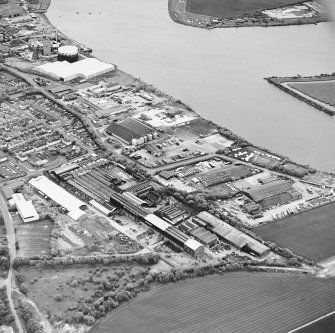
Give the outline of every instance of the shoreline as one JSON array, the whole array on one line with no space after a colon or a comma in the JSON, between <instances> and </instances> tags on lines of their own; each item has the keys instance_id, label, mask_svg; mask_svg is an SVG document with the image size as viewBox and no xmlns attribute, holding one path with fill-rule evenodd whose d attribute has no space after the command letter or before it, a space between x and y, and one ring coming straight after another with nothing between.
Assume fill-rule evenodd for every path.
<instances>
[{"instance_id":1,"label":"shoreline","mask_svg":"<svg viewBox=\"0 0 335 333\"><path fill-rule=\"evenodd\" d=\"M321 74L322 75L307 77L268 77L264 79L271 84L292 96L304 102L325 113L331 116L335 116L335 111L331 110L322 104L325 102L319 101L320 103L313 101L317 99L310 97L312 96L305 97L303 93L299 93L293 89L289 88L284 85L285 84L296 82L313 82L335 80L335 76L331 75Z\"/></svg>"},{"instance_id":2,"label":"shoreline","mask_svg":"<svg viewBox=\"0 0 335 333\"><path fill-rule=\"evenodd\" d=\"M261 27L280 27L296 25L305 25L316 24L324 22L332 22L323 12L320 16L279 19L274 20L273 18L268 17L259 19L259 16L263 11L256 11L236 17L230 18L219 19L215 17L194 13L190 13L186 11L186 0L182 0L185 4L184 8L178 9L178 5L180 4L180 0L168 0L168 9L170 17L175 23L187 26L210 30L218 28L224 29L225 28ZM307 1L300 1L297 5L305 3ZM281 7L277 7L276 9L280 8L291 7L289 6L285 6Z\"/></svg>"},{"instance_id":3,"label":"shoreline","mask_svg":"<svg viewBox=\"0 0 335 333\"><path fill-rule=\"evenodd\" d=\"M188 110L196 115L200 118L205 120L213 124L219 129L223 129L229 131L233 135L237 137L245 143L256 148L260 149L272 154L286 159L288 163L291 163L308 169L311 166L308 164L302 164L298 162L292 160L290 157L283 154L276 153L267 148L260 145L257 145L241 137L230 129L217 124L214 122L203 117L199 114L191 107L179 99L177 99L161 91L160 89L153 85L149 84L142 80L135 77L131 74L119 68L117 64L115 64L116 70L124 73L132 77L139 82L143 84L147 87L152 87L158 92L175 102L178 102ZM81 43L74 40L70 37L65 34L61 31L55 26L51 23L47 15L47 11L44 13L38 13L42 19L45 19L45 22L55 29L66 39L72 42L78 43L81 45L85 45ZM94 50L90 49L93 52L90 52L89 57L92 57L98 59L94 54ZM327 174L332 174L332 172L324 172ZM169 0L169 4L173 0ZM317 170L323 172L323 170ZM188 163L192 163L191 161ZM50 3L51 6L51 0Z\"/></svg>"}]
</instances>

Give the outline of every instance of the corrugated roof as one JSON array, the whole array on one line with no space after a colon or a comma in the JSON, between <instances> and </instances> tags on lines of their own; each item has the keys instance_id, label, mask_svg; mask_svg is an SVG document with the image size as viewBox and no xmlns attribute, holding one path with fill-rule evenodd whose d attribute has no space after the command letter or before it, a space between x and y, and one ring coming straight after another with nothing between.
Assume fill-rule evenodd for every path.
<instances>
[{"instance_id":1,"label":"corrugated roof","mask_svg":"<svg viewBox=\"0 0 335 333\"><path fill-rule=\"evenodd\" d=\"M255 201L260 201L269 197L277 195L288 191L293 189L291 182L279 180L269 183L253 187L244 191L247 194Z\"/></svg>"}]
</instances>

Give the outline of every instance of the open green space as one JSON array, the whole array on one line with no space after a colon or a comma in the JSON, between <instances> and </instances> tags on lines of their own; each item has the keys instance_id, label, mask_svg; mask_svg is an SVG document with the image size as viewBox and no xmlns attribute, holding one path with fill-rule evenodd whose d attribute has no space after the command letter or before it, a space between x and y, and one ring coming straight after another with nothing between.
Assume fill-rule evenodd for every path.
<instances>
[{"instance_id":1,"label":"open green space","mask_svg":"<svg viewBox=\"0 0 335 333\"><path fill-rule=\"evenodd\" d=\"M244 273L229 273L222 276L215 276L194 279L155 289L138 297L101 320L91 329L90 333L121 333L138 332L153 333L164 332L193 333L197 332L262 333L287 332L334 310L335 281L330 279L320 279L304 276L298 276L282 274L258 273Z\"/></svg>"},{"instance_id":2,"label":"open green space","mask_svg":"<svg viewBox=\"0 0 335 333\"><path fill-rule=\"evenodd\" d=\"M296 0L187 0L186 11L191 13L224 18L234 17L256 11L268 9L272 9L276 8L290 5L295 4L301 2Z\"/></svg>"},{"instance_id":3,"label":"open green space","mask_svg":"<svg viewBox=\"0 0 335 333\"><path fill-rule=\"evenodd\" d=\"M289 85L293 88L298 90L303 93L324 103L329 104L333 106L335 106L335 80L331 80L333 81L322 81L308 82L304 82L290 83Z\"/></svg>"},{"instance_id":4,"label":"open green space","mask_svg":"<svg viewBox=\"0 0 335 333\"><path fill-rule=\"evenodd\" d=\"M334 241L335 237L335 204L333 203L318 208L303 212L299 214L253 229L256 234L264 239L275 243L281 247L290 249L295 253L314 260L320 261L335 255Z\"/></svg>"}]
</instances>

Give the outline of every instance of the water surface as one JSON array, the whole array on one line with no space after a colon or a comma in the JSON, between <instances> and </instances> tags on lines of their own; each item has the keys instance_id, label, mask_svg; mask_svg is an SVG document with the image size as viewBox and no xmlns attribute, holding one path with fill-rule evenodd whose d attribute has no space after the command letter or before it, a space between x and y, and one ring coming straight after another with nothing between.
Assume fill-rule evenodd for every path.
<instances>
[{"instance_id":1,"label":"water surface","mask_svg":"<svg viewBox=\"0 0 335 333\"><path fill-rule=\"evenodd\" d=\"M294 160L328 171L335 171L335 119L286 94L262 79L267 76L291 76L296 74L309 75L334 72L335 46L335 27L333 23L324 23L316 25L264 28L252 28L205 30L180 25L173 22L168 15L167 0L53 0L48 15L52 23L66 34L92 47L96 56L103 60L117 64L122 69L154 85L190 105L201 115L231 129L252 142L288 156Z\"/></svg>"}]
</instances>

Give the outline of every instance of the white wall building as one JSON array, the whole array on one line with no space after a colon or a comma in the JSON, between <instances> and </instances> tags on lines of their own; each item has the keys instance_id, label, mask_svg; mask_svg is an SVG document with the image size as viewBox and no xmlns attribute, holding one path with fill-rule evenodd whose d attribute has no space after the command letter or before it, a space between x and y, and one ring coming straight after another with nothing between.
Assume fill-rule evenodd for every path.
<instances>
[{"instance_id":1,"label":"white wall building","mask_svg":"<svg viewBox=\"0 0 335 333\"><path fill-rule=\"evenodd\" d=\"M33 205L31 200L27 201L24 197L22 193L15 193L12 195L12 199L24 223L29 222L35 221L39 219L39 215Z\"/></svg>"},{"instance_id":2,"label":"white wall building","mask_svg":"<svg viewBox=\"0 0 335 333\"><path fill-rule=\"evenodd\" d=\"M114 65L105 63L95 58L87 58L82 60L72 63L65 61L59 61L45 64L35 67L35 70L39 72L47 75L51 77L65 82L68 81L79 78L84 79L89 79L99 75L105 74L116 69Z\"/></svg>"},{"instance_id":3,"label":"white wall building","mask_svg":"<svg viewBox=\"0 0 335 333\"><path fill-rule=\"evenodd\" d=\"M40 176L32 179L29 182L34 188L43 193L48 197L61 206L68 210L68 216L77 221L81 216L87 215L82 209L86 204L49 179L44 176Z\"/></svg>"}]
</instances>

